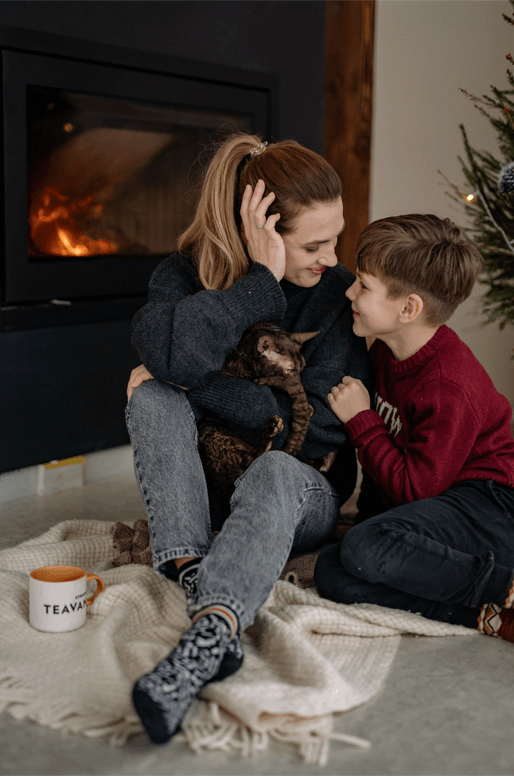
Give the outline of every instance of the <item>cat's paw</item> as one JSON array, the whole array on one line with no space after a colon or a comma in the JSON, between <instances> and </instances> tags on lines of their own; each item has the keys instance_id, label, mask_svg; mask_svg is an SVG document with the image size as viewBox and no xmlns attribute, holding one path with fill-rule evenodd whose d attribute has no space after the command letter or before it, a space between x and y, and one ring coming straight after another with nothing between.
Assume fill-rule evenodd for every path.
<instances>
[{"instance_id":1,"label":"cat's paw","mask_svg":"<svg viewBox=\"0 0 514 777\"><path fill-rule=\"evenodd\" d=\"M314 414L314 410L313 406L308 403L307 405L309 417L310 417Z\"/></svg>"},{"instance_id":2,"label":"cat's paw","mask_svg":"<svg viewBox=\"0 0 514 777\"><path fill-rule=\"evenodd\" d=\"M275 425L276 430L276 434L284 430L284 425L281 417L280 416L276 416L276 427Z\"/></svg>"},{"instance_id":3,"label":"cat's paw","mask_svg":"<svg viewBox=\"0 0 514 777\"><path fill-rule=\"evenodd\" d=\"M274 437L283 430L284 426L281 417L275 414L270 420L267 425L267 429L266 430L270 438Z\"/></svg>"},{"instance_id":4,"label":"cat's paw","mask_svg":"<svg viewBox=\"0 0 514 777\"><path fill-rule=\"evenodd\" d=\"M321 472L324 473L328 471L332 465L336 457L337 453L337 449L336 449L322 457L312 460L308 462L312 467Z\"/></svg>"}]
</instances>

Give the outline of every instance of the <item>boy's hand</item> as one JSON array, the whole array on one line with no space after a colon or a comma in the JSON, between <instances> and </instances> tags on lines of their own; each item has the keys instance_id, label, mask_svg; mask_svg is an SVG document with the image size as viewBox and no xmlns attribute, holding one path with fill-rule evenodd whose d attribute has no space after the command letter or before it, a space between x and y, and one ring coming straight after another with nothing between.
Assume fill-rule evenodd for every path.
<instances>
[{"instance_id":1,"label":"boy's hand","mask_svg":"<svg viewBox=\"0 0 514 777\"><path fill-rule=\"evenodd\" d=\"M348 421L360 412L371 408L370 397L366 388L360 380L345 375L341 383L331 389L328 398L331 407L336 416L344 423Z\"/></svg>"}]
</instances>

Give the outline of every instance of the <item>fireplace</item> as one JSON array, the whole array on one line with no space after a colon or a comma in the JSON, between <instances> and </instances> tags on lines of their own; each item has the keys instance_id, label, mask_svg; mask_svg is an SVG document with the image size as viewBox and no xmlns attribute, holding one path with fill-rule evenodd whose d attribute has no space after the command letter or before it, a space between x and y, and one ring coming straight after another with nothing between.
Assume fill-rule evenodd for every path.
<instances>
[{"instance_id":1,"label":"fireplace","mask_svg":"<svg viewBox=\"0 0 514 777\"><path fill-rule=\"evenodd\" d=\"M257 132L269 137L272 132L271 110L276 89L276 79L231 68L221 68L75 42L72 52L64 39L1 27L3 82L3 151L4 280L1 291L0 327L6 330L129 317L143 304L150 275L160 260L176 249L177 239L193 217L203 168L197 157L212 140L234 131Z\"/></svg>"},{"instance_id":2,"label":"fireplace","mask_svg":"<svg viewBox=\"0 0 514 777\"><path fill-rule=\"evenodd\" d=\"M160 258L176 250L177 237L187 226L192 218L201 171L197 162L199 148L210 140L212 134L224 127L249 132L251 124L247 117L197 109L169 108L145 102L137 102L29 85L27 89L28 193L28 262L45 262L57 260L115 256ZM29 295L41 293L27 286Z\"/></svg>"}]
</instances>

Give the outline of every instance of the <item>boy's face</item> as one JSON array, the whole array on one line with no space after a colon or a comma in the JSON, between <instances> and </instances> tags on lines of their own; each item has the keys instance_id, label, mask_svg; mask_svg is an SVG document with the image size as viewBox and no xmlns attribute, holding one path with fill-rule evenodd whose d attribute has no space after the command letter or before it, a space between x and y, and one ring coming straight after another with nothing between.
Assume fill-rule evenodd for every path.
<instances>
[{"instance_id":1,"label":"boy's face","mask_svg":"<svg viewBox=\"0 0 514 777\"><path fill-rule=\"evenodd\" d=\"M376 337L382 339L397 332L400 327L399 315L406 304L404 298L394 299L388 298L387 287L377 276L357 271L357 278L353 285L347 290L346 295L351 301L354 319L353 328L354 333L359 336Z\"/></svg>"}]
</instances>

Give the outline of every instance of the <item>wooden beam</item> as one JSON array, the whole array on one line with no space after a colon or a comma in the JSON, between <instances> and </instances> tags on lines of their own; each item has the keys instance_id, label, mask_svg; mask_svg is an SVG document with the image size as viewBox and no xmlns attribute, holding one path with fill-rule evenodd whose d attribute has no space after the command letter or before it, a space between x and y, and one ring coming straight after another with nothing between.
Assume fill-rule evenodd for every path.
<instances>
[{"instance_id":1,"label":"wooden beam","mask_svg":"<svg viewBox=\"0 0 514 777\"><path fill-rule=\"evenodd\" d=\"M343 180L343 196L346 225L344 235L340 238L337 251L339 260L350 269L355 270L355 252L358 236L369 220L370 166L372 104L374 24L375 0L326 0L324 146L324 155Z\"/></svg>"}]
</instances>

